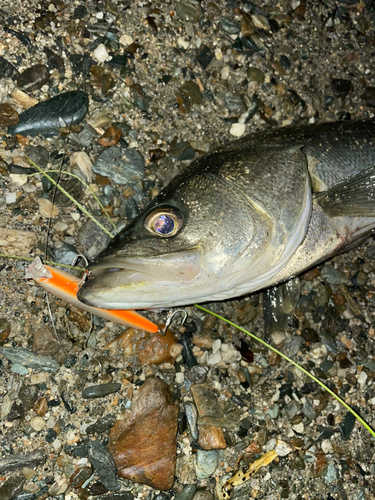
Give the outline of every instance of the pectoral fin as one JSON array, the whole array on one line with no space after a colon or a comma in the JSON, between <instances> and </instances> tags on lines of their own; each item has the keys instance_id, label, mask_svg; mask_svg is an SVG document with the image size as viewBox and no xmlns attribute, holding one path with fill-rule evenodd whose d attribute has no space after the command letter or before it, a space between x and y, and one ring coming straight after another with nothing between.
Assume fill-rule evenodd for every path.
<instances>
[{"instance_id":1,"label":"pectoral fin","mask_svg":"<svg viewBox=\"0 0 375 500\"><path fill-rule=\"evenodd\" d=\"M337 216L360 217L371 217L375 216L375 164L358 173L345 179L334 186L316 195L315 199L327 214L333 217Z\"/></svg>"}]
</instances>

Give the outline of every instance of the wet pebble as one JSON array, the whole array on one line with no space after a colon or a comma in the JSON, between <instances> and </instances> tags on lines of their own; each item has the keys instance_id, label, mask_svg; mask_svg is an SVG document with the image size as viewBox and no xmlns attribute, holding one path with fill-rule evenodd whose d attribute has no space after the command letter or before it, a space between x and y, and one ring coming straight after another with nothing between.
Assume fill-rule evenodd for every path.
<instances>
[{"instance_id":1,"label":"wet pebble","mask_svg":"<svg viewBox=\"0 0 375 500\"><path fill-rule=\"evenodd\" d=\"M176 495L175 500L191 500L194 498L197 488L196 484L188 484L190 485L186 485L180 493Z\"/></svg>"},{"instance_id":2,"label":"wet pebble","mask_svg":"<svg viewBox=\"0 0 375 500\"><path fill-rule=\"evenodd\" d=\"M16 125L19 123L19 116L16 110L13 109L9 104L5 103L1 104L0 105L0 127L6 128L11 126Z\"/></svg>"},{"instance_id":3,"label":"wet pebble","mask_svg":"<svg viewBox=\"0 0 375 500\"><path fill-rule=\"evenodd\" d=\"M71 91L56 96L50 99L41 102L23 112L20 116L18 125L13 126L8 129L9 134L14 135L18 134L35 136L39 134L46 136L57 134L61 125L61 119L68 126L79 123L82 121L88 109L88 96L82 91Z\"/></svg>"},{"instance_id":4,"label":"wet pebble","mask_svg":"<svg viewBox=\"0 0 375 500\"><path fill-rule=\"evenodd\" d=\"M110 236L103 231L99 230L96 224L93 221L89 220L81 226L78 232L78 239L79 243L85 251L85 255L90 259L94 259L108 244L110 240Z\"/></svg>"},{"instance_id":5,"label":"wet pebble","mask_svg":"<svg viewBox=\"0 0 375 500\"><path fill-rule=\"evenodd\" d=\"M114 459L105 446L98 440L87 440L86 445L88 451L89 459L92 465L97 473L100 480L107 490L114 491L118 491L121 487L121 485L117 479L117 468Z\"/></svg>"},{"instance_id":6,"label":"wet pebble","mask_svg":"<svg viewBox=\"0 0 375 500\"><path fill-rule=\"evenodd\" d=\"M199 425L199 437L198 444L205 450L211 450L222 449L226 448L226 443L223 430L222 428L213 426L205 425Z\"/></svg>"},{"instance_id":7,"label":"wet pebble","mask_svg":"<svg viewBox=\"0 0 375 500\"><path fill-rule=\"evenodd\" d=\"M117 184L124 185L132 181L143 180L145 173L145 163L143 158L136 150L119 148L115 145L104 150L98 157L92 168L94 172L102 176L112 178Z\"/></svg>"},{"instance_id":8,"label":"wet pebble","mask_svg":"<svg viewBox=\"0 0 375 500\"><path fill-rule=\"evenodd\" d=\"M17 470L21 470L24 468L32 468L36 467L45 463L47 459L47 455L45 454L44 450L37 450L29 453L21 454L14 454L3 456L0 460L0 473L4 474L11 471Z\"/></svg>"},{"instance_id":9,"label":"wet pebble","mask_svg":"<svg viewBox=\"0 0 375 500\"><path fill-rule=\"evenodd\" d=\"M40 89L41 87L49 81L50 77L49 71L45 65L41 64L37 64L28 68L22 73L18 76L17 81L17 85L21 88L26 91L32 91Z\"/></svg>"},{"instance_id":10,"label":"wet pebble","mask_svg":"<svg viewBox=\"0 0 375 500\"><path fill-rule=\"evenodd\" d=\"M34 354L33 352L21 347L0 347L0 353L2 354L9 360L13 363L18 363L28 368L32 368L36 371L40 371L55 372L59 370L60 364L50 356L46 356L38 355Z\"/></svg>"},{"instance_id":11,"label":"wet pebble","mask_svg":"<svg viewBox=\"0 0 375 500\"><path fill-rule=\"evenodd\" d=\"M17 78L19 74L18 70L14 67L12 63L11 63L2 56L0 56L0 78L9 78L13 79L13 80Z\"/></svg>"},{"instance_id":12,"label":"wet pebble","mask_svg":"<svg viewBox=\"0 0 375 500\"><path fill-rule=\"evenodd\" d=\"M169 490L174 482L176 459L178 406L170 403L171 394L168 385L160 379L151 377L146 380L134 398L130 413L125 420L118 420L112 428L110 434L109 449L115 459L121 477L162 490Z\"/></svg>"},{"instance_id":13,"label":"wet pebble","mask_svg":"<svg viewBox=\"0 0 375 500\"><path fill-rule=\"evenodd\" d=\"M208 450L210 451L202 450L198 450L195 456L194 463L196 474L198 479L205 479L211 476L216 470L219 464L219 453L215 450Z\"/></svg>"},{"instance_id":14,"label":"wet pebble","mask_svg":"<svg viewBox=\"0 0 375 500\"><path fill-rule=\"evenodd\" d=\"M10 500L15 498L22 491L23 485L25 481L25 477L19 475L15 475L10 477L4 481L0 488L0 498L3 500Z\"/></svg>"},{"instance_id":15,"label":"wet pebble","mask_svg":"<svg viewBox=\"0 0 375 500\"><path fill-rule=\"evenodd\" d=\"M107 129L99 140L99 144L104 147L108 147L116 145L119 141L121 139L122 133L121 129L112 126Z\"/></svg>"},{"instance_id":16,"label":"wet pebble","mask_svg":"<svg viewBox=\"0 0 375 500\"><path fill-rule=\"evenodd\" d=\"M194 441L198 441L199 436L198 425L198 414L195 404L190 401L188 401L184 403L184 406L186 418L186 419L188 423L192 437Z\"/></svg>"},{"instance_id":17,"label":"wet pebble","mask_svg":"<svg viewBox=\"0 0 375 500\"><path fill-rule=\"evenodd\" d=\"M181 112L186 113L190 112L194 104L201 104L203 97L198 84L190 80L184 83L178 90L176 94L177 101L179 105Z\"/></svg>"},{"instance_id":18,"label":"wet pebble","mask_svg":"<svg viewBox=\"0 0 375 500\"><path fill-rule=\"evenodd\" d=\"M331 87L336 96L341 97L345 97L351 91L352 85L350 80L337 78L333 78L331 81Z\"/></svg>"},{"instance_id":19,"label":"wet pebble","mask_svg":"<svg viewBox=\"0 0 375 500\"><path fill-rule=\"evenodd\" d=\"M121 383L108 383L106 384L102 384L86 387L82 392L82 397L85 399L100 398L116 392L121 389Z\"/></svg>"},{"instance_id":20,"label":"wet pebble","mask_svg":"<svg viewBox=\"0 0 375 500\"><path fill-rule=\"evenodd\" d=\"M348 282L349 280L345 273L337 269L335 269L328 265L325 265L321 270L320 274L323 280L328 283L336 285L339 284L344 284Z\"/></svg>"},{"instance_id":21,"label":"wet pebble","mask_svg":"<svg viewBox=\"0 0 375 500\"><path fill-rule=\"evenodd\" d=\"M182 0L176 4L176 13L179 18L183 21L191 22L194 23L198 22L201 14L201 8L200 3L196 0Z\"/></svg>"}]
</instances>

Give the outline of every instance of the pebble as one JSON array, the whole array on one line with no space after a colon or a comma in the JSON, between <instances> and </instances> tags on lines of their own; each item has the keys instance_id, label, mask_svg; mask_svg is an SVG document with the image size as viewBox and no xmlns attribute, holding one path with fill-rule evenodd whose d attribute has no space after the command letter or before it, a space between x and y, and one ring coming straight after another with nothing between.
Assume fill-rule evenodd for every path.
<instances>
[{"instance_id":1,"label":"pebble","mask_svg":"<svg viewBox=\"0 0 375 500\"><path fill-rule=\"evenodd\" d=\"M323 280L328 283L336 285L339 284L343 284L348 283L349 279L346 274L341 271L337 269L335 269L328 265L325 265L321 270L320 274Z\"/></svg>"},{"instance_id":2,"label":"pebble","mask_svg":"<svg viewBox=\"0 0 375 500\"><path fill-rule=\"evenodd\" d=\"M194 23L198 23L201 13L201 6L197 0L182 0L177 3L175 8L177 16L183 21Z\"/></svg>"},{"instance_id":3,"label":"pebble","mask_svg":"<svg viewBox=\"0 0 375 500\"><path fill-rule=\"evenodd\" d=\"M17 69L7 60L2 56L0 56L0 78L10 78L14 80L18 77L19 73Z\"/></svg>"},{"instance_id":4,"label":"pebble","mask_svg":"<svg viewBox=\"0 0 375 500\"><path fill-rule=\"evenodd\" d=\"M197 83L190 80L184 83L178 90L176 94L176 98L179 105L179 108L182 113L189 113L191 110L194 104L200 105L203 99L201 91Z\"/></svg>"},{"instance_id":5,"label":"pebble","mask_svg":"<svg viewBox=\"0 0 375 500\"><path fill-rule=\"evenodd\" d=\"M99 230L96 224L91 220L87 220L81 227L78 232L78 241L84 250L86 256L91 260L95 258L99 253L105 249L111 239L110 236L103 231ZM102 220L98 219L106 226L107 225L107 221Z\"/></svg>"},{"instance_id":6,"label":"pebble","mask_svg":"<svg viewBox=\"0 0 375 500\"><path fill-rule=\"evenodd\" d=\"M121 389L121 383L106 383L108 384L103 384L90 386L86 388L82 391L82 397L85 399L100 398L116 392Z\"/></svg>"},{"instance_id":7,"label":"pebble","mask_svg":"<svg viewBox=\"0 0 375 500\"><path fill-rule=\"evenodd\" d=\"M195 404L190 401L186 401L188 402L184 402L184 407L185 411L186 419L188 423L192 437L194 441L198 441L199 436L198 425L198 414Z\"/></svg>"},{"instance_id":8,"label":"pebble","mask_svg":"<svg viewBox=\"0 0 375 500\"><path fill-rule=\"evenodd\" d=\"M93 56L98 62L102 63L108 61L110 61L112 58L107 51L106 46L103 44L99 44L93 52Z\"/></svg>"},{"instance_id":9,"label":"pebble","mask_svg":"<svg viewBox=\"0 0 375 500\"><path fill-rule=\"evenodd\" d=\"M116 183L120 185L125 185L132 181L138 181L143 179L145 175L145 163L143 158L136 150L120 148L116 146L107 148L101 152L93 166L93 171L102 176L111 178Z\"/></svg>"},{"instance_id":10,"label":"pebble","mask_svg":"<svg viewBox=\"0 0 375 500\"><path fill-rule=\"evenodd\" d=\"M366 384L368 377L367 373L365 371L361 371L361 372L358 378L358 384L362 386L364 386Z\"/></svg>"},{"instance_id":11,"label":"pebble","mask_svg":"<svg viewBox=\"0 0 375 500\"><path fill-rule=\"evenodd\" d=\"M240 25L230 19L224 17L220 17L219 20L220 26L222 30L229 34L236 34L240 33L241 29Z\"/></svg>"},{"instance_id":12,"label":"pebble","mask_svg":"<svg viewBox=\"0 0 375 500\"><path fill-rule=\"evenodd\" d=\"M122 134L122 132L120 128L115 128L114 126L110 126L101 137L99 140L99 144L104 147L109 147L117 144L121 138Z\"/></svg>"},{"instance_id":13,"label":"pebble","mask_svg":"<svg viewBox=\"0 0 375 500\"><path fill-rule=\"evenodd\" d=\"M83 175L86 182L91 183L93 179L92 164L91 160L87 153L83 151L77 151L72 154L70 158L70 167L73 168L77 167Z\"/></svg>"},{"instance_id":14,"label":"pebble","mask_svg":"<svg viewBox=\"0 0 375 500\"><path fill-rule=\"evenodd\" d=\"M197 366L197 361L193 353L191 346L191 341L190 336L188 333L184 333L180 338L180 342L183 347L182 355L184 360L184 362L187 366L189 368L193 368L196 364Z\"/></svg>"},{"instance_id":15,"label":"pebble","mask_svg":"<svg viewBox=\"0 0 375 500\"><path fill-rule=\"evenodd\" d=\"M5 103L1 104L0 105L0 127L6 128L10 126L17 125L19 122L19 116L16 110L13 109L9 104Z\"/></svg>"},{"instance_id":16,"label":"pebble","mask_svg":"<svg viewBox=\"0 0 375 500\"><path fill-rule=\"evenodd\" d=\"M197 488L196 484L190 484L185 486L181 492L175 496L175 500L191 500L194 498Z\"/></svg>"},{"instance_id":17,"label":"pebble","mask_svg":"<svg viewBox=\"0 0 375 500\"><path fill-rule=\"evenodd\" d=\"M83 147L87 147L91 145L93 141L98 137L98 133L92 125L88 123L85 123L80 132L75 133L71 132L69 135L69 142L77 145Z\"/></svg>"},{"instance_id":18,"label":"pebble","mask_svg":"<svg viewBox=\"0 0 375 500\"><path fill-rule=\"evenodd\" d=\"M202 450L198 450L194 458L194 463L196 474L198 479L205 479L213 475L217 468L219 464L219 453L215 450L208 450L210 451Z\"/></svg>"},{"instance_id":19,"label":"pebble","mask_svg":"<svg viewBox=\"0 0 375 500\"><path fill-rule=\"evenodd\" d=\"M24 468L32 468L36 467L45 463L47 459L47 455L45 454L44 450L37 450L28 453L22 454L14 454L3 456L0 460L0 474L4 474L16 470L21 470Z\"/></svg>"},{"instance_id":20,"label":"pebble","mask_svg":"<svg viewBox=\"0 0 375 500\"><path fill-rule=\"evenodd\" d=\"M177 343L177 339L169 328L164 336L157 333L150 333L129 328L119 337L106 348L117 350L119 346L123 351L124 358L128 358L135 355L138 359L141 366L158 365L167 362L173 363L174 359L170 352L171 346Z\"/></svg>"},{"instance_id":21,"label":"pebble","mask_svg":"<svg viewBox=\"0 0 375 500\"><path fill-rule=\"evenodd\" d=\"M235 137L241 137L245 132L246 128L246 124L238 123L233 123L230 129L230 134Z\"/></svg>"},{"instance_id":22,"label":"pebble","mask_svg":"<svg viewBox=\"0 0 375 500\"><path fill-rule=\"evenodd\" d=\"M19 124L8 128L8 133L12 135L20 134L33 136L40 135L45 136L56 135L61 127L61 119L68 126L80 123L83 119L88 109L88 96L82 91L72 91L60 94L50 99L41 102L23 112L19 117Z\"/></svg>"},{"instance_id":23,"label":"pebble","mask_svg":"<svg viewBox=\"0 0 375 500\"><path fill-rule=\"evenodd\" d=\"M168 385L158 378L150 377L143 384L134 398L130 412L125 420L118 420L111 429L109 441L109 449L115 459L121 477L162 490L168 490L173 486L176 463L177 440L178 406L170 402L171 395Z\"/></svg>"},{"instance_id":24,"label":"pebble","mask_svg":"<svg viewBox=\"0 0 375 500\"><path fill-rule=\"evenodd\" d=\"M331 80L331 87L336 96L340 97L344 97L349 94L350 90L351 92L352 86L351 81L346 79L335 78Z\"/></svg>"},{"instance_id":25,"label":"pebble","mask_svg":"<svg viewBox=\"0 0 375 500\"><path fill-rule=\"evenodd\" d=\"M221 357L223 362L229 365L229 364L234 363L241 360L241 353L236 349L234 345L230 344L222 344L221 349Z\"/></svg>"},{"instance_id":26,"label":"pebble","mask_svg":"<svg viewBox=\"0 0 375 500\"><path fill-rule=\"evenodd\" d=\"M34 430L38 432L42 430L45 426L45 421L42 417L38 416L39 417L33 417L30 421L30 425Z\"/></svg>"},{"instance_id":27,"label":"pebble","mask_svg":"<svg viewBox=\"0 0 375 500\"><path fill-rule=\"evenodd\" d=\"M199 425L199 437L198 444L205 450L223 449L226 448L226 443L223 430L222 428L213 426L205 425Z\"/></svg>"},{"instance_id":28,"label":"pebble","mask_svg":"<svg viewBox=\"0 0 375 500\"><path fill-rule=\"evenodd\" d=\"M3 482L0 488L0 498L3 500L11 500L17 497L22 490L26 478L20 475L16 475L8 478Z\"/></svg>"},{"instance_id":29,"label":"pebble","mask_svg":"<svg viewBox=\"0 0 375 500\"><path fill-rule=\"evenodd\" d=\"M53 218L58 216L60 212L59 207L53 204L50 200L43 198L39 198L38 201L39 209L39 213L42 217L49 218Z\"/></svg>"},{"instance_id":30,"label":"pebble","mask_svg":"<svg viewBox=\"0 0 375 500\"><path fill-rule=\"evenodd\" d=\"M337 479L338 474L335 466L331 463L329 463L327 467L327 469L326 473L324 477L327 484L330 484L336 481Z\"/></svg>"},{"instance_id":31,"label":"pebble","mask_svg":"<svg viewBox=\"0 0 375 500\"><path fill-rule=\"evenodd\" d=\"M18 363L28 368L31 368L37 371L41 371L54 372L58 371L60 367L59 363L49 356L36 355L33 352L21 347L0 347L0 353L2 354L9 360L13 363Z\"/></svg>"},{"instance_id":32,"label":"pebble","mask_svg":"<svg viewBox=\"0 0 375 500\"><path fill-rule=\"evenodd\" d=\"M87 440L85 444L87 449L90 461L104 487L108 490L113 491L118 491L121 487L121 485L117 479L117 468L114 459L105 446L98 440Z\"/></svg>"},{"instance_id":33,"label":"pebble","mask_svg":"<svg viewBox=\"0 0 375 500\"><path fill-rule=\"evenodd\" d=\"M5 253L19 255L28 255L31 251L37 244L39 238L37 233L30 231L19 230L9 229L2 227L0 231L0 252Z\"/></svg>"},{"instance_id":34,"label":"pebble","mask_svg":"<svg viewBox=\"0 0 375 500\"><path fill-rule=\"evenodd\" d=\"M37 64L28 68L18 76L17 81L17 85L24 90L28 91L32 91L40 89L41 87L49 81L50 77L49 71L45 65L41 64Z\"/></svg>"},{"instance_id":35,"label":"pebble","mask_svg":"<svg viewBox=\"0 0 375 500\"><path fill-rule=\"evenodd\" d=\"M356 419L352 414L351 412L347 412L344 418L339 425L339 427L342 439L345 441L349 440L350 437L355 425Z\"/></svg>"}]
</instances>

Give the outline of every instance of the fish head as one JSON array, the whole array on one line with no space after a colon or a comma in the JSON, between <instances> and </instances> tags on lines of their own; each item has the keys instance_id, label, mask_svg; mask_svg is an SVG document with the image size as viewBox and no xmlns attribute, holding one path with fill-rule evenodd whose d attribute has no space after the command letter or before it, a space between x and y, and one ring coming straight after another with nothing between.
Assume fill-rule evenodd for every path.
<instances>
[{"instance_id":1,"label":"fish head","mask_svg":"<svg viewBox=\"0 0 375 500\"><path fill-rule=\"evenodd\" d=\"M263 269L273 267L273 261L278 259L281 251L275 239L275 222L265 210L242 190L238 188L238 184L225 176L218 167L223 157L219 155L215 164L215 154L196 161L175 178L155 199L112 240L108 246L88 267L88 280L83 284L78 293L79 300L89 305L109 309L160 309L212 300L221 300L237 294L238 285L262 274Z\"/></svg>"}]
</instances>

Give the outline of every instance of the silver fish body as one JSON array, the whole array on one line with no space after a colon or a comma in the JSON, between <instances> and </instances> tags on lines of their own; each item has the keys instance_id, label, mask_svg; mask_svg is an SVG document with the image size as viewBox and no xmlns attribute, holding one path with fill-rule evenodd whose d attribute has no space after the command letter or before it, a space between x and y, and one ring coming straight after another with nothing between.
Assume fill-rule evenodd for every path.
<instances>
[{"instance_id":1,"label":"silver fish body","mask_svg":"<svg viewBox=\"0 0 375 500\"><path fill-rule=\"evenodd\" d=\"M235 297L276 284L300 273L312 266L361 242L375 229L375 120L284 128L247 136L196 160L171 181L149 205L146 209L115 237L104 252L89 266L89 279L80 289L78 297L82 302L99 307L128 309L163 308Z\"/></svg>"}]
</instances>

